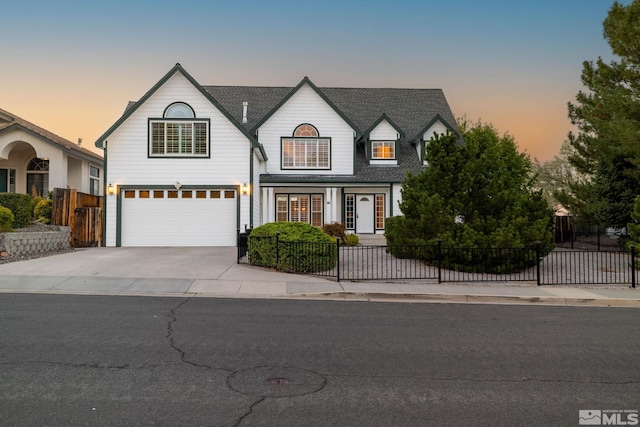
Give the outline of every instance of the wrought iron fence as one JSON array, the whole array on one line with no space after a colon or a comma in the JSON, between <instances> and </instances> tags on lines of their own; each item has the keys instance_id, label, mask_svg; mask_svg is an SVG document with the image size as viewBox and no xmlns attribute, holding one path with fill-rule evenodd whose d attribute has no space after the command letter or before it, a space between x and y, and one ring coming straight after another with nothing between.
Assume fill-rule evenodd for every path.
<instances>
[{"instance_id":1,"label":"wrought iron fence","mask_svg":"<svg viewBox=\"0 0 640 427\"><path fill-rule=\"evenodd\" d=\"M280 240L278 236L270 237L249 237L238 238L238 262L277 269L285 272L309 274L351 281L420 279L449 282L532 281L539 285L610 284L631 284L635 289L636 281L636 250L609 252L570 250L554 250L542 258L540 246L532 248L452 248L435 245L343 246L338 243L290 242Z\"/></svg>"},{"instance_id":2,"label":"wrought iron fence","mask_svg":"<svg viewBox=\"0 0 640 427\"><path fill-rule=\"evenodd\" d=\"M538 284L565 284L569 285L580 284L630 284L635 288L636 280L636 270L633 266L633 261L637 255L634 247L630 252L620 251L587 251L558 249L551 252L541 260Z\"/></svg>"}]
</instances>

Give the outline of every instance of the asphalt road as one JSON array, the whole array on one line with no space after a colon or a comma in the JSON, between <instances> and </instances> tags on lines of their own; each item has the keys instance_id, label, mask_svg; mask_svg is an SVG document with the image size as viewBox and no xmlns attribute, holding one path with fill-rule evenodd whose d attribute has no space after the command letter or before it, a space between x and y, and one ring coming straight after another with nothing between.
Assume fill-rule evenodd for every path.
<instances>
[{"instance_id":1,"label":"asphalt road","mask_svg":"<svg viewBox=\"0 0 640 427\"><path fill-rule=\"evenodd\" d=\"M302 426L531 425L578 426L578 410L640 410L640 313L637 309L304 301L1 294L0 304L0 425L125 425Z\"/></svg>"}]
</instances>

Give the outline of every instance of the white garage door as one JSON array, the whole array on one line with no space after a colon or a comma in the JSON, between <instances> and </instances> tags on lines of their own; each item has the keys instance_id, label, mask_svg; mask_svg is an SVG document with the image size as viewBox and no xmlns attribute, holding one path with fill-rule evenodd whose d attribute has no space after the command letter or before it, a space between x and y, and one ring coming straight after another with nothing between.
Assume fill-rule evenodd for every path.
<instances>
[{"instance_id":1,"label":"white garage door","mask_svg":"<svg viewBox=\"0 0 640 427\"><path fill-rule=\"evenodd\" d=\"M121 228L121 246L236 246L237 208L236 192L232 190L141 190L124 190L122 197Z\"/></svg>"}]
</instances>

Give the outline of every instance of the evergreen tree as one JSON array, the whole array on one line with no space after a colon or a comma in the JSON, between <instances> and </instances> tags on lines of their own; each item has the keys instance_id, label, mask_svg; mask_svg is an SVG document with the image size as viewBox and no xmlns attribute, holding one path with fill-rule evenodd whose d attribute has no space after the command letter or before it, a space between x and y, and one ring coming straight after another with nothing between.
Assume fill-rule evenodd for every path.
<instances>
[{"instance_id":1,"label":"evergreen tree","mask_svg":"<svg viewBox=\"0 0 640 427\"><path fill-rule=\"evenodd\" d=\"M569 117L578 130L577 134L570 133L568 139L575 152L568 158L578 171L591 177L585 188L583 183L575 185L563 195L568 202L574 205L574 214L594 220L602 225L624 227L629 220L629 214L632 210L634 197L640 193L640 0L633 0L627 7L615 1L604 23L604 36L618 60L607 63L600 58L597 62L587 61L583 63L582 82L588 90L579 92L574 103L569 103Z\"/></svg>"},{"instance_id":2,"label":"evergreen tree","mask_svg":"<svg viewBox=\"0 0 640 427\"><path fill-rule=\"evenodd\" d=\"M412 244L435 244L439 238L444 246L471 248L513 248L534 247L537 241L542 242L545 253L551 248L551 225L553 214L541 191L534 189L531 161L527 155L518 152L514 139L506 134L502 136L490 125L478 123L473 125L463 121L460 126L465 144L459 144L457 135L450 134L434 138L428 143L425 155L428 165L420 174L408 176L402 184L402 201L399 207L404 215L388 219L386 226L386 234L389 245Z\"/></svg>"}]
</instances>

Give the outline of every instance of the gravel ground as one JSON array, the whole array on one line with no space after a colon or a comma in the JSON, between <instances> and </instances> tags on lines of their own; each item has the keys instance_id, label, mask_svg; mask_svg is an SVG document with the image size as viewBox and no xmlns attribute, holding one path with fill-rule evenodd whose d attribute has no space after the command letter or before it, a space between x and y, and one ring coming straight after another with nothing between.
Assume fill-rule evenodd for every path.
<instances>
[{"instance_id":1,"label":"gravel ground","mask_svg":"<svg viewBox=\"0 0 640 427\"><path fill-rule=\"evenodd\" d=\"M37 253L18 255L14 255L0 256L0 264L4 264L12 262L27 260L32 259L73 252L74 248L68 248L66 249L62 249L51 251ZM60 227L59 226L43 224L35 222L28 227L15 229L13 232L36 232L59 231Z\"/></svg>"}]
</instances>

